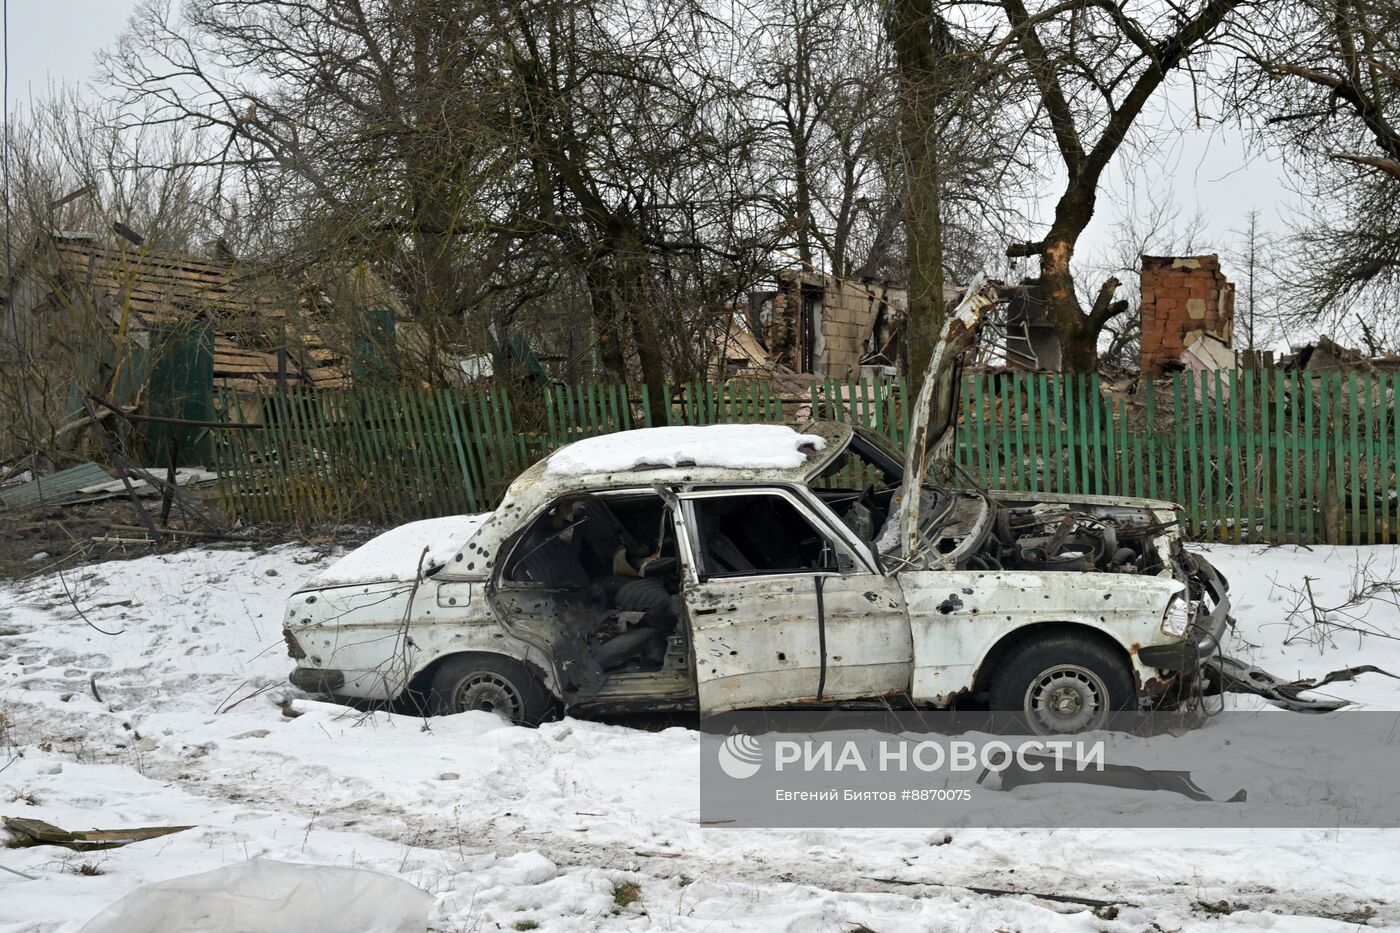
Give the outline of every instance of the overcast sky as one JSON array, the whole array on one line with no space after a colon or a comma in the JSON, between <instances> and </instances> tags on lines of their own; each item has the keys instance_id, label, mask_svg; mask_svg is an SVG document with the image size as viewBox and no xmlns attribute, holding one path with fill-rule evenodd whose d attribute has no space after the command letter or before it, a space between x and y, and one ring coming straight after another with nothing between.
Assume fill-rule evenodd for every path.
<instances>
[{"instance_id":1,"label":"overcast sky","mask_svg":"<svg viewBox=\"0 0 1400 933\"><path fill-rule=\"evenodd\" d=\"M1259 209L1263 225L1276 229L1295 198L1289 193L1284 172L1264 158L1247 159L1242 137L1232 129L1217 128L1167 135L1136 171L1119 166L1109 189L1101 194L1096 219L1080 248L1080 256L1105 250L1130 176L1178 204L1183 220L1199 210L1205 215L1209 250L1228 254L1249 209ZM115 41L138 0L9 0L9 83L11 104L42 95L50 85L88 83L94 76L94 53ZM1189 91L1174 92L1171 103L1182 96L1189 105ZM1231 269L1227 260L1225 274L1238 281L1238 270Z\"/></svg>"}]
</instances>

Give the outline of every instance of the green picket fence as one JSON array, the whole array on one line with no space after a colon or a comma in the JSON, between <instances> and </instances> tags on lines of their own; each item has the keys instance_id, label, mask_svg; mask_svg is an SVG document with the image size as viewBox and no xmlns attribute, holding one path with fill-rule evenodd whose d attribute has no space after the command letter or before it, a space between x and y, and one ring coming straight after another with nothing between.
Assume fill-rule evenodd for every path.
<instances>
[{"instance_id":1,"label":"green picket fence","mask_svg":"<svg viewBox=\"0 0 1400 933\"><path fill-rule=\"evenodd\" d=\"M1400 535L1395 488L1400 439L1392 413L1400 376L1334 372L1313 376L1261 370L1234 373L1182 374L1113 397L1105 394L1097 376L1001 373L967 377L961 397L956 458L972 482L999 489L1163 498L1181 503L1186 532L1194 538L1235 541L1366 543L1393 541ZM226 506L249 520L265 522L392 521L488 509L523 468L566 443L585 437L655 424L648 395L630 396L622 385L547 386L540 395L513 399L501 390L356 389L336 392L221 393L217 404L227 422L257 421L260 429L214 431ZM855 380L814 383L802 397L783 396L763 383L690 384L673 388L662 409L666 424L798 421L812 416L862 424L903 446L909 413L903 383Z\"/></svg>"},{"instance_id":2,"label":"green picket fence","mask_svg":"<svg viewBox=\"0 0 1400 933\"><path fill-rule=\"evenodd\" d=\"M1263 370L1242 372L1182 373L1161 382L1143 382L1133 394L1106 397L1097 376L1005 374L969 378L961 399L958 461L983 485L1012 490L1162 498L1181 503L1186 531L1192 538L1227 541L1359 544L1397 541L1396 471L1400 450L1393 409L1400 392L1400 374L1341 373L1303 374Z\"/></svg>"}]
</instances>

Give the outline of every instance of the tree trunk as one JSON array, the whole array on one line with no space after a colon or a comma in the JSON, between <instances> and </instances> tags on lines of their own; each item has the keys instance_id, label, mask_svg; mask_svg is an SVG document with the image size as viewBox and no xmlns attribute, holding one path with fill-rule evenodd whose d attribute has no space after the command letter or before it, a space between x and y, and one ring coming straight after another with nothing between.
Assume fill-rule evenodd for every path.
<instances>
[{"instance_id":1,"label":"tree trunk","mask_svg":"<svg viewBox=\"0 0 1400 933\"><path fill-rule=\"evenodd\" d=\"M623 386L627 385L626 363L620 340L620 318L614 279L606 259L597 258L588 266L585 276L599 352L600 361L606 373Z\"/></svg>"},{"instance_id":2,"label":"tree trunk","mask_svg":"<svg viewBox=\"0 0 1400 933\"><path fill-rule=\"evenodd\" d=\"M649 415L654 426L662 426L667 423L668 395L665 360L660 333L653 311L648 302L645 286L645 267L642 255L639 250L618 258L620 292L623 296L641 371L643 384L647 387Z\"/></svg>"},{"instance_id":3,"label":"tree trunk","mask_svg":"<svg viewBox=\"0 0 1400 933\"><path fill-rule=\"evenodd\" d=\"M936 129L938 82L935 36L947 29L934 11L933 0L888 0L887 27L894 50L899 83L899 128L904 166L904 217L909 269L908 320L906 331L909 367L907 374L909 391L917 395L944 320L939 162Z\"/></svg>"},{"instance_id":4,"label":"tree trunk","mask_svg":"<svg viewBox=\"0 0 1400 933\"><path fill-rule=\"evenodd\" d=\"M1089 333L1086 327L1086 317L1078 299L1070 266L1074 250L1073 241L1065 236L1052 241L1048 237L1040 255L1040 294L1056 326L1061 345L1061 370L1067 372L1089 372L1097 368L1097 333Z\"/></svg>"}]
</instances>

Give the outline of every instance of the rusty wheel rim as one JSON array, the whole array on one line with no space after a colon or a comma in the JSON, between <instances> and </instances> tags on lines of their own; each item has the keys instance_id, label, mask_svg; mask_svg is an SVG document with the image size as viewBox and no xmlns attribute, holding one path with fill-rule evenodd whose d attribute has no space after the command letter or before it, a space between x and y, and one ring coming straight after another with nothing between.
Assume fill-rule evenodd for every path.
<instances>
[{"instance_id":1,"label":"rusty wheel rim","mask_svg":"<svg viewBox=\"0 0 1400 933\"><path fill-rule=\"evenodd\" d=\"M453 693L453 711L458 712L473 710L497 713L512 722L518 723L521 719L523 702L519 689L508 679L496 673L484 671L468 675L459 681Z\"/></svg>"}]
</instances>

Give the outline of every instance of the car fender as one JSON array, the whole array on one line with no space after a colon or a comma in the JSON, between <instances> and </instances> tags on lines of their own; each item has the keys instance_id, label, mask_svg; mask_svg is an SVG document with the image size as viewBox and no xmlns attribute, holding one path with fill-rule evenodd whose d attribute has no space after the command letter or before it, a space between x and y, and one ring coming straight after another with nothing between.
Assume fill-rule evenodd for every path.
<instances>
[{"instance_id":1,"label":"car fender","mask_svg":"<svg viewBox=\"0 0 1400 933\"><path fill-rule=\"evenodd\" d=\"M906 571L900 575L910 619L914 661L910 693L915 701L943 705L974 688L979 670L993 648L1006 636L1023 628L1050 623L1080 625L1104 634L1123 649L1139 679L1146 673L1136 658L1140 646L1174 641L1160 630L1162 619L1170 598L1185 587L1170 576L1148 577L1128 574L1008 571Z\"/></svg>"}]
</instances>

